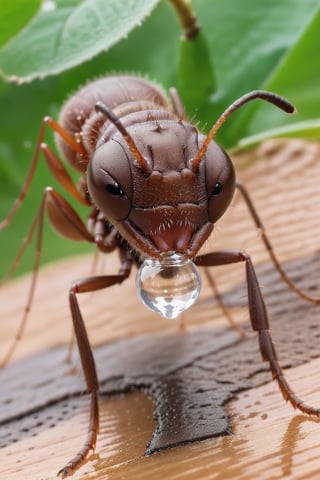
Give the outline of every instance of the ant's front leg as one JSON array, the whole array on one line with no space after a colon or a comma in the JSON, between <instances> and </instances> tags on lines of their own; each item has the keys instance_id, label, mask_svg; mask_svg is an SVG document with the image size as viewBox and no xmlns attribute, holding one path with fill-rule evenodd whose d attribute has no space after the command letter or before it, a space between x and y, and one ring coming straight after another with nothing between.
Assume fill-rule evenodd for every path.
<instances>
[{"instance_id":1,"label":"ant's front leg","mask_svg":"<svg viewBox=\"0 0 320 480\"><path fill-rule=\"evenodd\" d=\"M132 267L132 259L128 252L121 251L122 256L120 269L118 275L97 276L86 278L78 281L73 284L69 292L69 301L73 324L78 346L82 367L87 387L91 397L90 418L89 423L88 434L83 446L79 451L57 474L65 477L73 473L80 466L91 450L94 450L99 429L99 414L98 397L99 385L93 353L78 302L76 294L96 291L113 285L122 283L129 275Z\"/></svg>"},{"instance_id":2,"label":"ant's front leg","mask_svg":"<svg viewBox=\"0 0 320 480\"><path fill-rule=\"evenodd\" d=\"M266 308L261 291L252 262L248 254L242 251L231 251L224 251L216 252L200 256L195 259L195 263L200 266L214 266L238 263L239 262L245 262L246 266L246 274L248 294L248 301L250 318L252 329L258 332L260 350L263 360L268 362L269 364L273 379L277 381L284 399L290 402L292 406L307 414L318 416L320 415L320 410L305 404L292 390L285 378L281 367L278 361L276 351L271 336L268 317Z\"/></svg>"}]
</instances>

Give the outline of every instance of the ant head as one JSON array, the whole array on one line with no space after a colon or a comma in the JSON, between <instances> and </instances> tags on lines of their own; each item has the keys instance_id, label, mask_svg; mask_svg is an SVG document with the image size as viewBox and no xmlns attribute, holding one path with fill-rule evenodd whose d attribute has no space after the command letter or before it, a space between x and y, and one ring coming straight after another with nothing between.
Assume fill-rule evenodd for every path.
<instances>
[{"instance_id":1,"label":"ant head","mask_svg":"<svg viewBox=\"0 0 320 480\"><path fill-rule=\"evenodd\" d=\"M256 91L242 97L227 109L212 128L207 136L200 134L192 125L173 119L164 120L158 126L151 122L135 124L130 133L108 107L101 103L96 104L96 110L105 115L115 126L121 135L99 145L89 163L87 174L88 189L93 202L105 216L107 221L115 225L119 232L132 247L152 257L158 257L169 252L180 253L188 257L194 257L209 236L215 223L226 211L233 197L235 186L235 172L229 156L212 138L225 120L244 103L256 98L262 98L293 114L294 108L283 99L267 92Z\"/></svg>"},{"instance_id":2,"label":"ant head","mask_svg":"<svg viewBox=\"0 0 320 480\"><path fill-rule=\"evenodd\" d=\"M89 163L87 173L87 184L92 201L104 215L108 222L112 223L132 247L152 257L158 257L169 252L179 253L190 258L195 256L212 231L213 225L223 214L231 202L235 186L235 175L232 163L225 151L212 140L198 168L192 171L192 160L207 137L200 134L192 125L179 123L175 119L161 122L161 129L156 129L153 123L135 125L130 131L135 141L133 149L126 141L130 134L116 135L110 140L99 145ZM142 142L143 137L148 142ZM139 152L138 159L135 151ZM143 159L141 163L139 157Z\"/></svg>"}]
</instances>

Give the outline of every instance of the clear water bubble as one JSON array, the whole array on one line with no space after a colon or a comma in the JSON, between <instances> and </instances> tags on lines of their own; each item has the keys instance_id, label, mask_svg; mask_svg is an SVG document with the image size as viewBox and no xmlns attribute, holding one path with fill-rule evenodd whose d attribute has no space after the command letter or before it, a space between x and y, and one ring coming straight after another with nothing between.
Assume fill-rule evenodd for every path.
<instances>
[{"instance_id":1,"label":"clear water bubble","mask_svg":"<svg viewBox=\"0 0 320 480\"><path fill-rule=\"evenodd\" d=\"M149 258L145 259L137 273L136 282L138 293L144 305L153 311L168 319L173 319L179 316L182 312L190 307L197 299L199 295L201 287L201 278L198 270L196 266L192 261L187 259L181 254L172 253L163 255L162 259L155 259Z\"/></svg>"}]
</instances>

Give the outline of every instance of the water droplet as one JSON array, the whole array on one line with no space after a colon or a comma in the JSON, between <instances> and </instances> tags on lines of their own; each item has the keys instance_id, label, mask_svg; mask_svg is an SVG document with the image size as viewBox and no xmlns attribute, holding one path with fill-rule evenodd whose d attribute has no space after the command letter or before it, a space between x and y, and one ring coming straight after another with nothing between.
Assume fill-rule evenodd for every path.
<instances>
[{"instance_id":1,"label":"water droplet","mask_svg":"<svg viewBox=\"0 0 320 480\"><path fill-rule=\"evenodd\" d=\"M192 305L197 300L201 287L201 277L195 264L180 254L172 253L174 254L166 254L160 259L156 259L148 258L144 260L137 274L136 283L138 294L145 306L166 318L171 319L178 317L181 313Z\"/></svg>"}]
</instances>

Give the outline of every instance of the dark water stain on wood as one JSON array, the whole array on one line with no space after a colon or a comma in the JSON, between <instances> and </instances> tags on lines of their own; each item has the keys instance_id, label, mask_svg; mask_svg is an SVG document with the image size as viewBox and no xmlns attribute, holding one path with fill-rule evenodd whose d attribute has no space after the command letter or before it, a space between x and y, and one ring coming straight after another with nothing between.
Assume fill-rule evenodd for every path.
<instances>
[{"instance_id":1,"label":"dark water stain on wood","mask_svg":"<svg viewBox=\"0 0 320 480\"><path fill-rule=\"evenodd\" d=\"M250 333L243 341L234 330L213 327L190 332L163 333L139 336L122 340L96 348L95 353L101 387L101 396L106 397L138 389L144 390L154 401L157 427L146 449L146 454L194 441L232 433L225 406L238 392L258 386L270 381L268 365L262 362L256 337ZM34 356L12 365L0 372L0 443L2 447L21 438L31 436L84 408L85 400L85 384L81 374L66 374L67 367L62 361L66 349L61 347ZM281 365L286 368L299 365L319 356L320 318L320 308L300 299L280 283L271 265L258 269L258 275L263 285L274 336L280 355ZM287 267L298 282L302 267L310 291L317 286L319 258L313 257L307 260L291 262ZM225 302L230 306L245 302L243 284L224 295ZM304 392L297 392L302 398Z\"/></svg>"}]
</instances>

